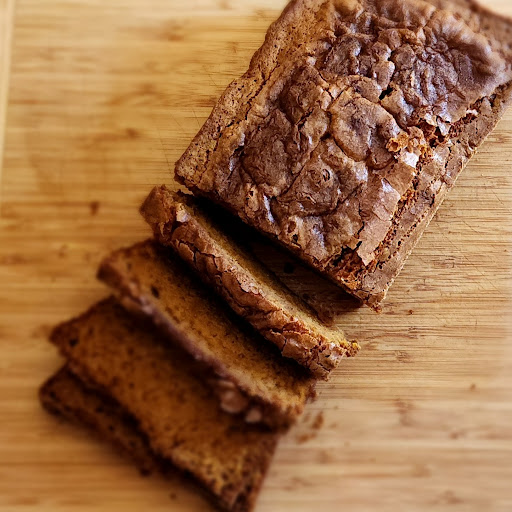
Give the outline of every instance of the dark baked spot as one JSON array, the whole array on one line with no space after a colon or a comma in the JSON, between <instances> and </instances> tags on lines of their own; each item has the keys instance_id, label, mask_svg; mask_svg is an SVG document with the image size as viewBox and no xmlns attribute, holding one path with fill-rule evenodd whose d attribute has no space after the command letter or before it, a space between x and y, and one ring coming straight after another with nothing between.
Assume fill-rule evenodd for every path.
<instances>
[{"instance_id":1,"label":"dark baked spot","mask_svg":"<svg viewBox=\"0 0 512 512\"><path fill-rule=\"evenodd\" d=\"M283 272L287 274L293 274L295 270L295 266L291 263L289 262L285 262L283 266Z\"/></svg>"},{"instance_id":2,"label":"dark baked spot","mask_svg":"<svg viewBox=\"0 0 512 512\"><path fill-rule=\"evenodd\" d=\"M74 347L79 344L79 339L77 338L71 338L68 343L69 343L70 347Z\"/></svg>"},{"instance_id":3,"label":"dark baked spot","mask_svg":"<svg viewBox=\"0 0 512 512\"><path fill-rule=\"evenodd\" d=\"M151 292L154 297L158 299L160 297L160 293L158 289L154 286L151 286Z\"/></svg>"},{"instance_id":4,"label":"dark baked spot","mask_svg":"<svg viewBox=\"0 0 512 512\"><path fill-rule=\"evenodd\" d=\"M389 87L381 93L379 97L380 102L381 101L385 99L385 98L389 96L393 93L393 88L391 87Z\"/></svg>"}]
</instances>

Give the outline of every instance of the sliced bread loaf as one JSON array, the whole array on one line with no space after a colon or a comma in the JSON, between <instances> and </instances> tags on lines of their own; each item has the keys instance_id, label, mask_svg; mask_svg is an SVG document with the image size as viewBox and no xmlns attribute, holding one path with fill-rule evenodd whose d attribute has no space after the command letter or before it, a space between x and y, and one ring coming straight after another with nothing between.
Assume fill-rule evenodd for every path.
<instances>
[{"instance_id":1,"label":"sliced bread loaf","mask_svg":"<svg viewBox=\"0 0 512 512\"><path fill-rule=\"evenodd\" d=\"M262 427L249 425L239 417L222 412L210 386L204 381L198 363L177 345L165 343L156 329L130 314L112 298L98 304L82 316L57 327L52 334L51 340L68 360L68 366L82 381L109 396L128 414L135 419L138 429L147 439L153 453L191 475L207 489L224 510L244 512L251 510L272 457L279 434ZM52 400L53 404L64 401L62 393ZM100 420L96 418L88 423L96 426ZM71 407L83 409L79 402Z\"/></svg>"}]
</instances>

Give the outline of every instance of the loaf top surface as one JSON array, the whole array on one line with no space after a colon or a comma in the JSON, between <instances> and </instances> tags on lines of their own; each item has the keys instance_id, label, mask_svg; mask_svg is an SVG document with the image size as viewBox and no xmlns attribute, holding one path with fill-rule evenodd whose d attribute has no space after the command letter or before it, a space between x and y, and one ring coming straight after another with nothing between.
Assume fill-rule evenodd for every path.
<instances>
[{"instance_id":1,"label":"loaf top surface","mask_svg":"<svg viewBox=\"0 0 512 512\"><path fill-rule=\"evenodd\" d=\"M436 152L459 130L461 125L478 116L479 101L492 95L511 79L510 48L494 37L502 20L476 8L471 2L455 3L436 1L436 5L418 0L299 0L292 2L269 30L264 46L255 54L247 74L231 84L196 138L176 166L176 177L194 192L208 196L239 215L244 220L277 239L321 271L350 260L355 266L366 267L375 261L402 203L415 189L417 175L426 161L445 158ZM492 27L482 28L480 20L488 20Z\"/></svg>"}]
</instances>

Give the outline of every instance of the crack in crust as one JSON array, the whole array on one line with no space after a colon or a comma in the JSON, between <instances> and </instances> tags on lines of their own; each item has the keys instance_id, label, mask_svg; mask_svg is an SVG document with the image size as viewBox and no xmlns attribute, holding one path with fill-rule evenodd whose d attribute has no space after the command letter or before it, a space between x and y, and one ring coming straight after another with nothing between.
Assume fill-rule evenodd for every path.
<instances>
[{"instance_id":1,"label":"crack in crust","mask_svg":"<svg viewBox=\"0 0 512 512\"><path fill-rule=\"evenodd\" d=\"M195 140L176 166L176 178L196 193L210 197L289 248L353 294L372 305L380 302L427 223L422 220L430 219L475 148L492 129L504 108L498 102L490 116L478 109L499 92L507 102L511 76L510 21L485 12L470 1L455 0L466 9L444 0L408 0L398 4L392 0L295 0L270 29L265 44L255 56L247 74L230 87ZM439 183L444 183L447 163L450 167L449 185L433 190L420 176L434 164ZM408 239L396 240L402 219L417 210L416 228ZM213 134L216 148L204 158L204 146ZM454 163L442 149L455 146L459 160ZM430 206L419 209L421 195L434 195ZM499 44L494 33L506 40ZM480 137L470 135L478 128ZM405 248L395 250L397 241Z\"/></svg>"}]
</instances>

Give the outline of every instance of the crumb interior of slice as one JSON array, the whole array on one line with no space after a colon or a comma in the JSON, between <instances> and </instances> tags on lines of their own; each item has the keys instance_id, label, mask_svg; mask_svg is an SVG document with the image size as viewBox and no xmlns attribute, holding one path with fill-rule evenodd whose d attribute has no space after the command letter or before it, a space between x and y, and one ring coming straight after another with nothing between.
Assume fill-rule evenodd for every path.
<instances>
[{"instance_id":1,"label":"crumb interior of slice","mask_svg":"<svg viewBox=\"0 0 512 512\"><path fill-rule=\"evenodd\" d=\"M259 460L259 452L268 450L273 438L272 434L247 425L239 418L222 412L210 389L197 375L197 369L192 358L179 348L161 342L161 336L149 326L136 321L120 306L113 301L103 303L86 316L70 325L59 342L74 366L95 384L106 391L120 404L137 419L141 430L147 435L153 450L202 479L219 495L225 484L232 484L236 490L243 482L252 462Z\"/></svg>"},{"instance_id":2,"label":"crumb interior of slice","mask_svg":"<svg viewBox=\"0 0 512 512\"><path fill-rule=\"evenodd\" d=\"M219 249L219 253L236 266L236 270L247 277L247 281L242 284L249 286L253 283L252 290L261 290L264 297L279 308L292 319L301 321L313 334L322 337L322 343L345 344L346 340L343 331L339 328L327 326L320 322L313 311L298 297L292 292L269 270L264 267L243 245L242 240L249 235L245 230L245 226L240 225L236 219L223 218L230 224L222 229L216 221L201 208L188 205L190 214L203 230L206 237ZM244 230L244 234L235 233L233 223L237 229ZM181 197L177 196L175 200L179 201Z\"/></svg>"},{"instance_id":3,"label":"crumb interior of slice","mask_svg":"<svg viewBox=\"0 0 512 512\"><path fill-rule=\"evenodd\" d=\"M119 272L136 284L144 298L152 303L169 323L178 331L184 347L194 353L203 354L221 364L231 379L250 395L263 398L271 403L277 403L286 408L301 408L309 393L313 380L306 371L293 361L284 359L276 348L231 311L218 296L207 288L173 252L153 243L146 243L118 253L115 264Z\"/></svg>"}]
</instances>

